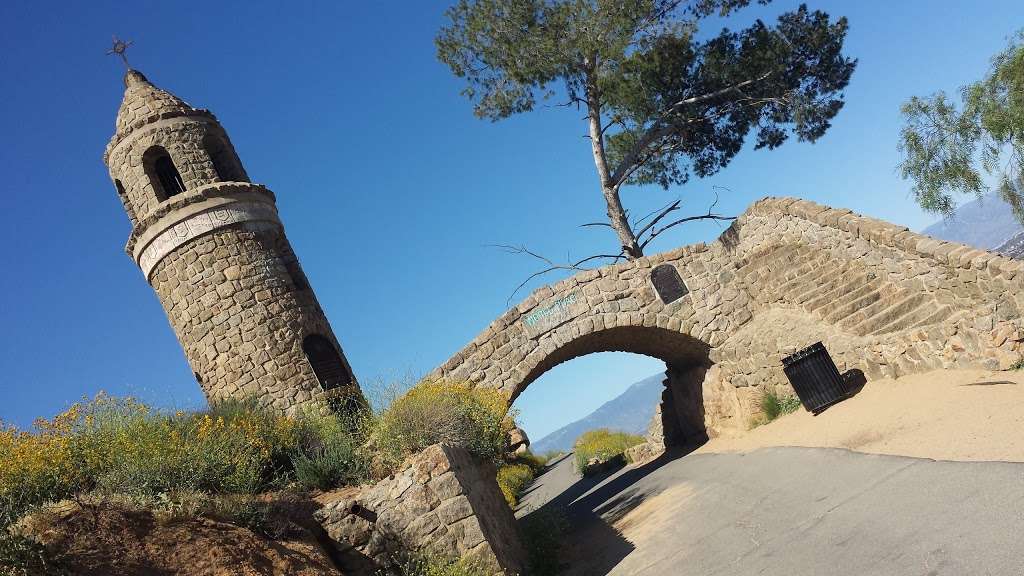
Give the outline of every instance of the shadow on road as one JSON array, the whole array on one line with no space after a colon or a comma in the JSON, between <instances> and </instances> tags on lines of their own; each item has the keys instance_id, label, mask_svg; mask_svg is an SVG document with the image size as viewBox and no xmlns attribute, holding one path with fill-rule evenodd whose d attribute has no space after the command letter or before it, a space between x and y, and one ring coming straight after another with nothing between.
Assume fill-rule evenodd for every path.
<instances>
[{"instance_id":1,"label":"shadow on road","mask_svg":"<svg viewBox=\"0 0 1024 576\"><path fill-rule=\"evenodd\" d=\"M588 477L580 477L567 489L540 507L524 515L522 521L534 514L561 510L571 527L565 537L561 556L566 568L565 574L603 575L608 573L636 548L611 525L656 493L642 493L630 490L637 482L668 463L685 456L701 445L700 444L670 449L654 460L636 467L614 470ZM570 454L551 465L556 466L572 455Z\"/></svg>"}]
</instances>

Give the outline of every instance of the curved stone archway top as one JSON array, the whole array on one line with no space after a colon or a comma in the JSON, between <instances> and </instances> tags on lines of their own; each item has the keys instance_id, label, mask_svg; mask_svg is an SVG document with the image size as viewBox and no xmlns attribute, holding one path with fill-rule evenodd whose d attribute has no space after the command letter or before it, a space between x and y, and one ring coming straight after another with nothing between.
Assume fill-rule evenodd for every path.
<instances>
[{"instance_id":1,"label":"curved stone archway top","mask_svg":"<svg viewBox=\"0 0 1024 576\"><path fill-rule=\"evenodd\" d=\"M841 370L861 369L870 377L895 376L945 367L1006 368L1021 360L1020 309L1024 308L1024 267L1020 261L914 233L903 227L795 198L765 198L755 203L712 244L700 243L579 274L538 289L492 324L428 377L464 381L501 389L514 399L537 377L555 364L596 351L629 351L659 357L671 367L712 366L703 382L704 409L723 418L744 417L751 407L751 388L788 385L781 368L781 357L819 340L824 342Z\"/></svg>"}]
</instances>

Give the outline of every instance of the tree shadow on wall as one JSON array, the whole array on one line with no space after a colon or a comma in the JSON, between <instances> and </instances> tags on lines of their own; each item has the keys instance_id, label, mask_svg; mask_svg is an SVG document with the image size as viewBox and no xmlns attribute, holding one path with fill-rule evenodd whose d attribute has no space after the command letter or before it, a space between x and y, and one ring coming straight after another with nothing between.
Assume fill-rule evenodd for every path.
<instances>
[{"instance_id":1,"label":"tree shadow on wall","mask_svg":"<svg viewBox=\"0 0 1024 576\"><path fill-rule=\"evenodd\" d=\"M564 514L570 526L562 541L562 549L559 554L565 575L606 575L636 548L613 524L648 499L658 494L661 490L631 490L638 482L671 461L678 459L695 450L700 444L690 446L671 448L654 460L636 467L608 471L592 476L579 478L573 485L542 506L520 518L521 526L526 524L533 515Z\"/></svg>"}]
</instances>

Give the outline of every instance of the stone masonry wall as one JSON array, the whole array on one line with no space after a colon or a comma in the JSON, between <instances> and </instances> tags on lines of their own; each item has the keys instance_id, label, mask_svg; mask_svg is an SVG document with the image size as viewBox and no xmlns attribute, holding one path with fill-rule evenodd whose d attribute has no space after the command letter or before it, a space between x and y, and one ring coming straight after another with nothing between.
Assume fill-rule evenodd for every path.
<instances>
[{"instance_id":1,"label":"stone masonry wall","mask_svg":"<svg viewBox=\"0 0 1024 576\"><path fill-rule=\"evenodd\" d=\"M464 449L435 444L411 458L402 470L384 480L329 503L316 513L316 517L336 545L344 573L359 576L375 574L380 567L392 567L402 555L412 552L422 552L452 559L470 557L493 574L523 574L525 554L520 542L514 518L497 485L493 465L475 459Z\"/></svg>"},{"instance_id":2,"label":"stone masonry wall","mask_svg":"<svg viewBox=\"0 0 1024 576\"><path fill-rule=\"evenodd\" d=\"M303 337L320 333L341 350L286 238L279 229L251 230L243 224L219 229L194 240L169 254L155 267L151 280L190 364L208 398L212 400L252 396L259 399L262 404L284 410L296 408L313 400L324 402L328 399L301 348ZM351 370L342 356L349 374Z\"/></svg>"},{"instance_id":3,"label":"stone masonry wall","mask_svg":"<svg viewBox=\"0 0 1024 576\"><path fill-rule=\"evenodd\" d=\"M768 198L753 204L715 243L694 245L574 275L554 285L542 287L498 319L468 345L431 374L432 378L458 380L499 388L514 398L549 367L590 352L616 350L650 355L664 360L671 369L684 370L692 366L707 366L702 391L705 424L711 435L732 427L746 427L760 395L768 387L789 387L781 368L781 357L822 339L841 370L860 369L870 378L901 375L946 367L1007 368L1022 359L1020 310L1024 307L1023 263L957 244L935 240L885 222L791 198ZM685 285L684 296L664 301L652 279L652 271L663 264L672 267Z\"/></svg>"}]
</instances>

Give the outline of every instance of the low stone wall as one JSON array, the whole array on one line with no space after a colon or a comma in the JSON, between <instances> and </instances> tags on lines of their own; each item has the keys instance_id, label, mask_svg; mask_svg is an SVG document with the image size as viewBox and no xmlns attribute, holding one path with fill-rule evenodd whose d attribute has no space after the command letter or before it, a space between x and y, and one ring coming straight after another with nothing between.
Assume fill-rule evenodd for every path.
<instances>
[{"instance_id":1,"label":"low stone wall","mask_svg":"<svg viewBox=\"0 0 1024 576\"><path fill-rule=\"evenodd\" d=\"M357 576L374 574L381 568L392 567L405 553L418 552L454 559L464 557L472 558L493 574L524 574L525 557L512 511L508 507L496 483L494 466L474 458L464 449L436 444L409 459L402 470L375 484L361 488L358 493L327 503L315 516L336 545L340 564L346 574Z\"/></svg>"}]
</instances>

